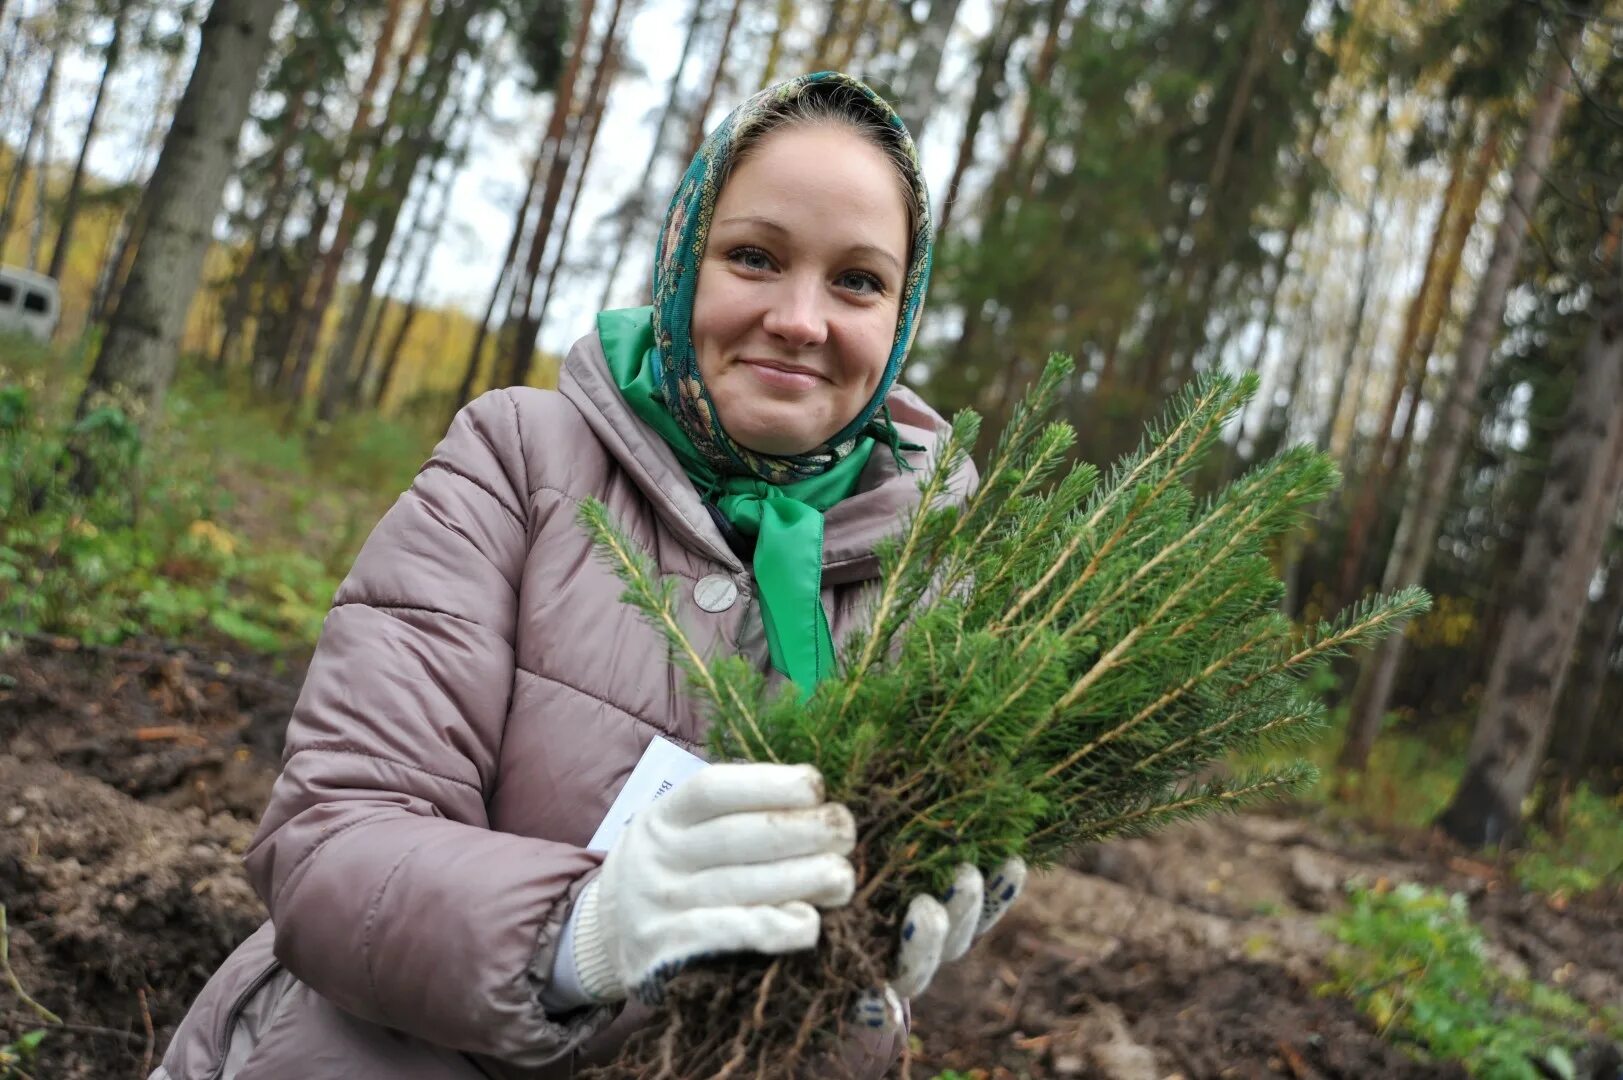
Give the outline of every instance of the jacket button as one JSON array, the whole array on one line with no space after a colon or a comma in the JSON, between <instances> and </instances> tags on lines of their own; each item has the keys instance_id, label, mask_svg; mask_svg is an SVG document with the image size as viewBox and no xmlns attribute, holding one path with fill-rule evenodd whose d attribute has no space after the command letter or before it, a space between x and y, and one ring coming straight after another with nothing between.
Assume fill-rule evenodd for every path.
<instances>
[{"instance_id":1,"label":"jacket button","mask_svg":"<svg viewBox=\"0 0 1623 1080\"><path fill-rule=\"evenodd\" d=\"M694 598L698 606L706 612L717 613L728 610L735 602L739 594L738 586L729 577L719 574L711 574L700 579L695 585Z\"/></svg>"}]
</instances>

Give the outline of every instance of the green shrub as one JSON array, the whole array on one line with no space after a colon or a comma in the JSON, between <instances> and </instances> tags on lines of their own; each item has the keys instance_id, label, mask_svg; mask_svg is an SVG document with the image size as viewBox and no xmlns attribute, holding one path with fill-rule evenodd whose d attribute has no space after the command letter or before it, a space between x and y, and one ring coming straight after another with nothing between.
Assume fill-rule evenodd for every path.
<instances>
[{"instance_id":1,"label":"green shrub","mask_svg":"<svg viewBox=\"0 0 1623 1080\"><path fill-rule=\"evenodd\" d=\"M1332 978L1321 990L1348 995L1384 1034L1407 1042L1426 1057L1459 1062L1478 1080L1537 1080L1545 1076L1573 1076L1572 1052L1595 1034L1623 1035L1623 1017L1614 1012L1601 1014L1554 988L1504 974L1488 959L1483 935L1471 920L1463 895L1430 890L1411 883L1388 890L1353 885L1349 909L1329 921L1328 928L1340 945L1330 956Z\"/></svg>"},{"instance_id":2,"label":"green shrub","mask_svg":"<svg viewBox=\"0 0 1623 1080\"><path fill-rule=\"evenodd\" d=\"M1586 786L1579 786L1566 809L1561 831L1557 835L1531 824L1528 829L1523 850L1515 855L1512 865L1515 878L1526 889L1559 896L1579 895L1623 884L1623 798L1609 800Z\"/></svg>"},{"instance_id":3,"label":"green shrub","mask_svg":"<svg viewBox=\"0 0 1623 1080\"><path fill-rule=\"evenodd\" d=\"M184 640L223 636L254 650L275 651L313 643L334 592L366 533L425 457L432 437L374 414L353 417L313 455L277 407L254 403L205 371L184 367L166 399L163 422L145 439L120 411L102 408L72 422L83 356L0 337L0 627L63 634L93 643L112 643L137 634ZM76 488L69 444L91 462L98 483L86 492Z\"/></svg>"}]
</instances>

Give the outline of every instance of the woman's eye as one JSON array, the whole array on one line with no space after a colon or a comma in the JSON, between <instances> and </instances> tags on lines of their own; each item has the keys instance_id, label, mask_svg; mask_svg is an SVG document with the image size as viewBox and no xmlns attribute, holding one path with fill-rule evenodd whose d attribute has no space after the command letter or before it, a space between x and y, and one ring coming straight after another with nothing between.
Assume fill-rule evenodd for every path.
<instances>
[{"instance_id":1,"label":"woman's eye","mask_svg":"<svg viewBox=\"0 0 1623 1080\"><path fill-rule=\"evenodd\" d=\"M853 271L842 275L838 280L841 286L849 289L855 292L869 294L879 294L884 292L883 283L875 276L867 272Z\"/></svg>"},{"instance_id":2,"label":"woman's eye","mask_svg":"<svg viewBox=\"0 0 1623 1080\"><path fill-rule=\"evenodd\" d=\"M771 268L771 260L764 252L757 248L749 247L743 247L732 250L727 256L729 260L749 270L765 271Z\"/></svg>"}]
</instances>

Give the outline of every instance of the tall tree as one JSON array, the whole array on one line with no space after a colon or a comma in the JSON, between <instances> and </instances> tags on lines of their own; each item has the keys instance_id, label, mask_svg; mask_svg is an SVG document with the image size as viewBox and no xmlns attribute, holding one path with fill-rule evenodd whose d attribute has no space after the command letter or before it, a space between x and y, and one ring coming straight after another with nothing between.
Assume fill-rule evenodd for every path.
<instances>
[{"instance_id":1,"label":"tall tree","mask_svg":"<svg viewBox=\"0 0 1623 1080\"><path fill-rule=\"evenodd\" d=\"M1591 739L1598 726L1613 656L1623 629L1623 535L1614 535L1602 593L1590 605L1590 631L1575 659L1565 687L1564 707L1556 724L1551 754L1555 771L1542 795L1541 808L1546 827L1559 828L1564 818L1565 805L1578 784L1593 771L1594 759L1590 754Z\"/></svg>"},{"instance_id":2,"label":"tall tree","mask_svg":"<svg viewBox=\"0 0 1623 1080\"><path fill-rule=\"evenodd\" d=\"M283 0L215 0L204 23L197 58L138 215L145 223L139 248L78 405L81 416L102 405L120 408L148 431L157 418L176 364L185 319L198 284L225 184L233 166L236 143L270 45L272 24ZM81 483L92 478L80 470Z\"/></svg>"},{"instance_id":3,"label":"tall tree","mask_svg":"<svg viewBox=\"0 0 1623 1080\"><path fill-rule=\"evenodd\" d=\"M28 162L33 155L36 142L44 133L50 103L54 96L58 66L67 36L59 20L52 32L51 45L41 89L33 107L23 143L13 161L3 204L0 204L0 249L3 247L15 224L20 207L24 182L28 174Z\"/></svg>"},{"instance_id":4,"label":"tall tree","mask_svg":"<svg viewBox=\"0 0 1623 1080\"><path fill-rule=\"evenodd\" d=\"M666 130L677 111L682 82L702 18L704 7L703 0L694 0L676 69L670 81L666 101L660 112L647 160L642 171L634 175L652 179L664 146ZM619 231L614 244L614 255L606 276L603 293L598 306L600 310L609 308L615 282L633 236L647 211L648 184L635 184L627 205L620 210ZM774 33L782 27L780 11L780 22Z\"/></svg>"},{"instance_id":5,"label":"tall tree","mask_svg":"<svg viewBox=\"0 0 1623 1080\"><path fill-rule=\"evenodd\" d=\"M1332 381L1334 389L1319 444L1345 469L1352 431L1361 408L1362 372L1368 369L1369 352L1361 349L1369 299L1374 288L1380 238L1384 231L1384 223L1378 213L1382 202L1384 182L1390 158L1387 147L1390 128L1390 95L1383 91L1376 121L1373 146L1374 172L1365 210L1355 299L1345 335L1340 362ZM1348 388L1354 388L1355 392L1347 395Z\"/></svg>"},{"instance_id":6,"label":"tall tree","mask_svg":"<svg viewBox=\"0 0 1623 1080\"><path fill-rule=\"evenodd\" d=\"M1520 262L1530 213L1541 189L1574 77L1568 60L1582 36L1583 23L1576 20L1544 51L1537 95L1489 258L1456 357L1453 375L1426 446L1424 461L1409 490L1383 579L1382 591L1420 584L1432 555L1448 489L1454 480L1461 450L1470 429L1482 376L1500 334L1507 296ZM1403 654L1404 635L1393 635L1363 657L1350 710L1348 732L1338 763L1345 768L1362 769L1379 732Z\"/></svg>"},{"instance_id":7,"label":"tall tree","mask_svg":"<svg viewBox=\"0 0 1623 1080\"><path fill-rule=\"evenodd\" d=\"M1407 458L1405 440L1397 437L1397 418L1401 403L1407 395L1412 419L1435 341L1447 311L1467 240L1498 156L1501 128L1495 123L1467 164L1468 139L1459 140L1449 181L1436 222L1421 283L1411 301L1397 352L1392 381L1367 463L1350 487L1357 492L1343 548L1338 593L1345 603L1354 600L1360 590L1365 553L1378 515L1380 497ZM1413 431L1407 422L1403 429L1406 436Z\"/></svg>"},{"instance_id":8,"label":"tall tree","mask_svg":"<svg viewBox=\"0 0 1623 1080\"><path fill-rule=\"evenodd\" d=\"M402 342L417 314L419 296L426 280L431 257L448 218L452 191L457 177L468 160L473 132L483 120L495 75L487 63L485 70L472 72L468 77L476 89L470 94L459 91L439 137L452 147L441 176L436 178L432 171L418 203L412 226L406 233L407 242L396 264L368 338L361 375L357 380L356 397L375 407L385 393L399 355L398 344L385 350L379 364L375 366L376 349L390 304L389 298L395 295L408 274L413 278L394 342Z\"/></svg>"},{"instance_id":9,"label":"tall tree","mask_svg":"<svg viewBox=\"0 0 1623 1080\"><path fill-rule=\"evenodd\" d=\"M586 111L589 118L584 146L579 154L572 182L568 210L559 230L546 280L546 286L535 316L537 329L543 324L560 275L565 270L569 238L576 213L580 205L595 146L606 109L606 97L620 67L621 49L619 41L606 38L600 50L586 104ZM616 0L617 6L627 0ZM630 0L634 8L638 0ZM524 381L528 381L528 371Z\"/></svg>"},{"instance_id":10,"label":"tall tree","mask_svg":"<svg viewBox=\"0 0 1623 1080\"><path fill-rule=\"evenodd\" d=\"M509 309L510 344L504 380L506 385L519 384L528 368L538 330L534 317L535 291L558 205L562 195L572 152L572 137L583 118L576 117L575 84L581 71L595 0L583 0L572 51L555 93L551 114L539 152L548 158L547 174L524 262L514 277Z\"/></svg>"},{"instance_id":11,"label":"tall tree","mask_svg":"<svg viewBox=\"0 0 1623 1080\"><path fill-rule=\"evenodd\" d=\"M685 157L690 159L698 150L706 134L706 121L715 104L726 80L732 39L737 28L745 0L732 0L728 15L716 53L716 59L706 86L706 91L693 113L689 130Z\"/></svg>"},{"instance_id":12,"label":"tall tree","mask_svg":"<svg viewBox=\"0 0 1623 1080\"><path fill-rule=\"evenodd\" d=\"M1472 846L1502 843L1521 832L1521 808L1543 761L1556 703L1606 535L1623 491L1623 295L1613 295L1599 312L1581 354L1572 400L1556 438L1543 488L1534 512L1507 618L1495 652L1460 787L1437 822L1455 839Z\"/></svg>"},{"instance_id":13,"label":"tall tree","mask_svg":"<svg viewBox=\"0 0 1623 1080\"><path fill-rule=\"evenodd\" d=\"M185 92L187 50L183 46L199 6L185 6L177 12L179 25L166 36L156 30L162 14L154 4L148 7L141 34L143 40L159 37L163 59L159 87L138 155L125 179L124 188L144 193L149 188L156 162L161 156L169 126L165 121L174 115ZM123 206L114 228L109 231L88 316L91 323L104 323L116 303L145 227L142 211L146 205L144 197Z\"/></svg>"},{"instance_id":14,"label":"tall tree","mask_svg":"<svg viewBox=\"0 0 1623 1080\"><path fill-rule=\"evenodd\" d=\"M925 132L939 102L937 90L945 50L961 6L961 0L930 0L928 13L914 34L914 50L903 72L897 94L897 108L906 121L915 141L922 143Z\"/></svg>"},{"instance_id":15,"label":"tall tree","mask_svg":"<svg viewBox=\"0 0 1623 1080\"><path fill-rule=\"evenodd\" d=\"M795 21L797 10L794 0L776 0L773 26L767 43L766 54L761 81L763 86L773 84L777 79L778 71L783 59L783 42L785 34ZM703 4L696 4L696 13Z\"/></svg>"},{"instance_id":16,"label":"tall tree","mask_svg":"<svg viewBox=\"0 0 1623 1080\"><path fill-rule=\"evenodd\" d=\"M35 195L29 233L29 244L26 265L30 271L39 271L47 217L50 204L50 167L53 157L53 138L57 87L53 84L49 88L44 104L44 122L40 135L38 152L34 169Z\"/></svg>"},{"instance_id":17,"label":"tall tree","mask_svg":"<svg viewBox=\"0 0 1623 1080\"><path fill-rule=\"evenodd\" d=\"M389 131L401 128L402 111L411 108L410 98L416 87L409 78L410 66L417 56L433 19L433 6L425 0L421 5L405 45L396 52L395 35L402 12L402 0L389 0L366 75L355 98L356 106L348 132L335 155L339 164L336 185L343 194L337 229L322 255L313 288L299 309L298 328L289 343L293 358L293 392L302 391L338 281L339 275L365 215L378 210L381 164ZM382 117L374 124L374 97L393 59L393 87Z\"/></svg>"},{"instance_id":18,"label":"tall tree","mask_svg":"<svg viewBox=\"0 0 1623 1080\"><path fill-rule=\"evenodd\" d=\"M112 19L111 36L104 52L103 68L92 103L79 153L64 196L60 222L47 272L48 276L60 279L65 264L77 218L87 161L98 131L98 124L109 85L121 62L126 19L133 0L116 0Z\"/></svg>"},{"instance_id":19,"label":"tall tree","mask_svg":"<svg viewBox=\"0 0 1623 1080\"><path fill-rule=\"evenodd\" d=\"M513 282L517 269L517 261L526 229L526 218L533 205L541 185L545 162L543 144L537 151L530 167L526 190L517 208L504 258L488 298L486 307L478 323L461 379L449 405L452 415L471 399L483 359L492 319L497 309L505 304L510 308Z\"/></svg>"},{"instance_id":20,"label":"tall tree","mask_svg":"<svg viewBox=\"0 0 1623 1080\"><path fill-rule=\"evenodd\" d=\"M404 199L429 152L440 111L448 95L452 74L472 44L471 23L482 7L473 0L448 0L431 29L425 63L415 79L410 109L394 152L387 156L373 185L369 174L368 189L393 195L382 202L367 243L365 264L333 343L326 352L316 419L330 423L347 400L351 388L350 377L374 291L398 223Z\"/></svg>"},{"instance_id":21,"label":"tall tree","mask_svg":"<svg viewBox=\"0 0 1623 1080\"><path fill-rule=\"evenodd\" d=\"M962 185L975 157L975 148L981 126L987 115L995 109L1001 100L1001 87L1010 49L1021 32L1026 4L1011 2L1000 6L998 16L977 49L975 81L966 113L953 169L947 187L934 202L938 210L937 241L946 237L962 195Z\"/></svg>"}]
</instances>

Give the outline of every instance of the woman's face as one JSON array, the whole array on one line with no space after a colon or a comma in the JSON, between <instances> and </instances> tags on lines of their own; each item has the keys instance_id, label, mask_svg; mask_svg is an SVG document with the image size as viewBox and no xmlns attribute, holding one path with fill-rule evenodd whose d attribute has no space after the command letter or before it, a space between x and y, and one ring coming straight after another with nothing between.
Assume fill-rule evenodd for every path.
<instances>
[{"instance_id":1,"label":"woman's face","mask_svg":"<svg viewBox=\"0 0 1623 1080\"><path fill-rule=\"evenodd\" d=\"M847 128L823 126L789 128L765 136L732 172L718 199L699 272L691 332L699 368L726 432L738 443L761 454L803 454L821 445L853 419L871 399L883 375L894 339L909 253L908 216L896 171L882 150Z\"/></svg>"}]
</instances>

